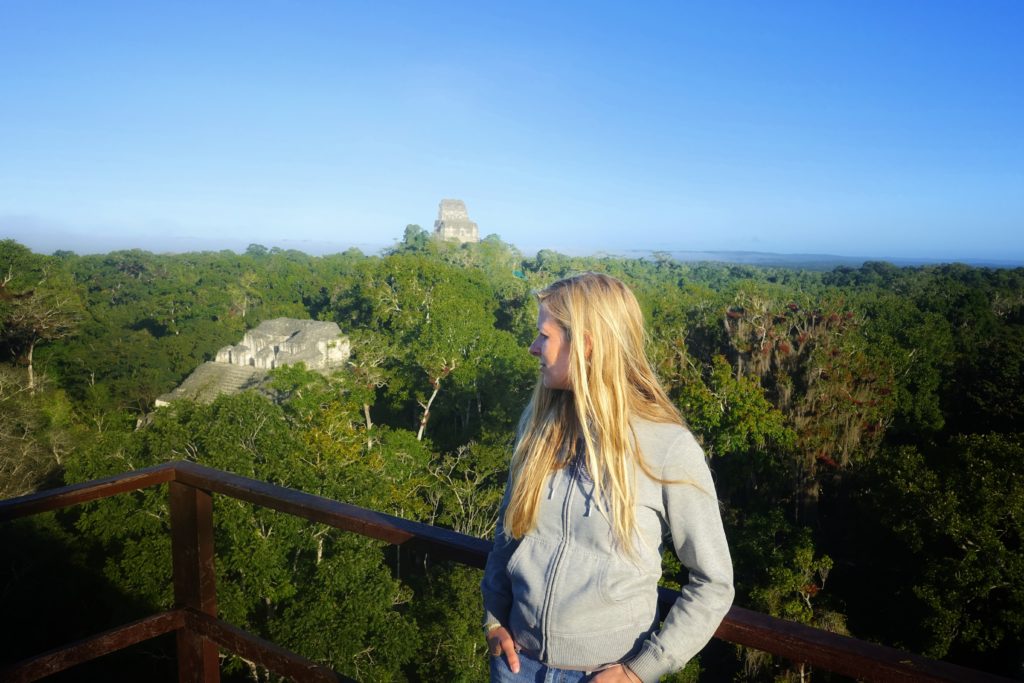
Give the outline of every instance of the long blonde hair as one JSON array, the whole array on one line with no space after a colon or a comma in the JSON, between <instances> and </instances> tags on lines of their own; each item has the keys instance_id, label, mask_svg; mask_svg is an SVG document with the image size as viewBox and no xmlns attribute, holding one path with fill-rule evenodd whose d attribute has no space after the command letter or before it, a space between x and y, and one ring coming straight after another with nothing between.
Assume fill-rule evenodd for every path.
<instances>
[{"instance_id":1,"label":"long blonde hair","mask_svg":"<svg viewBox=\"0 0 1024 683\"><path fill-rule=\"evenodd\" d=\"M657 379L644 351L646 338L641 309L633 293L620 280L604 274L587 272L555 282L536 294L537 301L564 330L569 347L569 390L548 389L539 379L520 423L520 436L510 464L511 492L503 523L507 534L520 539L535 526L543 482L552 471L567 465L577 452L577 444L582 442L584 463L595 485L594 498L603 514L608 515L617 544L629 554L633 551L636 494L635 465L653 479L659 479L648 469L630 424L630 417L639 417L654 421L683 424L682 418Z\"/></svg>"}]
</instances>

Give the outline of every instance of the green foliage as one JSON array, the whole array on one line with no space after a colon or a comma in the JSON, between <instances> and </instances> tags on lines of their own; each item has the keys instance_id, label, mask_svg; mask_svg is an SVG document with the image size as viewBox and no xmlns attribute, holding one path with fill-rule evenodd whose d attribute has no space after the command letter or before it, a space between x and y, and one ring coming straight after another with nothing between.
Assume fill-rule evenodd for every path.
<instances>
[{"instance_id":1,"label":"green foliage","mask_svg":"<svg viewBox=\"0 0 1024 683\"><path fill-rule=\"evenodd\" d=\"M18 369L0 365L0 498L8 498L27 494L59 481L63 462L73 448L76 434L71 405L62 391L43 386L30 387L25 372Z\"/></svg>"},{"instance_id":2,"label":"green foliage","mask_svg":"<svg viewBox=\"0 0 1024 683\"><path fill-rule=\"evenodd\" d=\"M409 656L407 646L416 639L412 623L391 607L407 599L399 583L389 576L379 544L313 525L301 519L217 496L214 505L219 611L226 620L346 673L374 680L395 680ZM285 411L253 393L221 398L209 407L180 402L155 414L147 429L129 434L104 434L93 452L83 453L68 475L72 480L98 477L108 472L146 466L177 457L290 487L387 510L402 506L401 500L384 499L397 491L404 497L407 487L397 481L399 459L366 458L365 468L360 461L330 462L345 455L344 448L314 455L321 467L310 467L310 456ZM78 529L103 543L107 560L106 577L158 609L170 606L170 563L166 492L153 489L88 505L78 522ZM372 657L366 649L372 643Z\"/></svg>"},{"instance_id":3,"label":"green foliage","mask_svg":"<svg viewBox=\"0 0 1024 683\"><path fill-rule=\"evenodd\" d=\"M35 369L35 348L74 334L82 316L82 304L77 289L62 267L60 259L37 256L13 240L1 240L0 245L0 357L9 357L26 366L28 390L34 391L36 386Z\"/></svg>"},{"instance_id":4,"label":"green foliage","mask_svg":"<svg viewBox=\"0 0 1024 683\"><path fill-rule=\"evenodd\" d=\"M833 567L833 560L816 549L809 529L789 523L778 509L761 513L736 513L726 518L731 547L737 572L736 579L738 601L755 610L829 631L848 635L845 616L831 606L830 601L823 592ZM788 662L748 648L739 648L743 661L742 680L805 680L810 672L803 664Z\"/></svg>"},{"instance_id":5,"label":"green foliage","mask_svg":"<svg viewBox=\"0 0 1024 683\"><path fill-rule=\"evenodd\" d=\"M393 253L416 252L424 252L429 250L431 239L431 234L416 224L410 224L405 227L403 241L392 250Z\"/></svg>"},{"instance_id":6,"label":"green foliage","mask_svg":"<svg viewBox=\"0 0 1024 683\"><path fill-rule=\"evenodd\" d=\"M335 539L319 563L306 565L296 579L301 588L292 598L283 602L283 607L269 623L269 635L274 642L285 644L317 662L322 662L359 680L386 681L405 680L399 670L418 654L414 646L421 638L414 621L392 608L396 603L405 602L411 597L389 574L378 549L364 539L343 536Z\"/></svg>"},{"instance_id":7,"label":"green foliage","mask_svg":"<svg viewBox=\"0 0 1024 683\"><path fill-rule=\"evenodd\" d=\"M470 443L451 454L446 454L430 464L431 480L424 489L424 495L430 504L431 510L427 521L475 537L492 538L496 529L497 512L502 495L511 443L492 445Z\"/></svg>"},{"instance_id":8,"label":"green foliage","mask_svg":"<svg viewBox=\"0 0 1024 683\"><path fill-rule=\"evenodd\" d=\"M497 302L480 274L437 262L422 256L394 255L380 261L367 261L358 271L337 286L333 304L335 318L344 329L367 335L369 340L388 339L387 354L377 365L383 377L384 418L417 430L419 438L431 433L433 440L447 450L489 431L508 431L525 399L524 384L533 367L528 355L507 332L496 328Z\"/></svg>"},{"instance_id":9,"label":"green foliage","mask_svg":"<svg viewBox=\"0 0 1024 683\"><path fill-rule=\"evenodd\" d=\"M859 305L870 322L864 329L865 336L873 348L891 363L894 376L900 379L893 384L894 393L893 436L936 433L946 425L941 405L943 377L950 373L954 357L953 332L948 319L934 312L921 310L911 301L893 292L872 288L859 296Z\"/></svg>"},{"instance_id":10,"label":"green foliage","mask_svg":"<svg viewBox=\"0 0 1024 683\"><path fill-rule=\"evenodd\" d=\"M702 437L705 450L709 456L724 456L751 453L763 453L771 447L786 449L795 445L795 434L785 423L784 416L767 400L759 382L753 377L736 377L724 356L713 357L706 381L695 379L683 384L679 392L680 407L693 430Z\"/></svg>"},{"instance_id":11,"label":"green foliage","mask_svg":"<svg viewBox=\"0 0 1024 683\"><path fill-rule=\"evenodd\" d=\"M516 423L537 373L525 347L533 337L536 309L531 290L583 269L609 272L633 286L649 321L649 353L665 385L709 455L733 548L740 604L841 631L846 613L855 634L1011 674L1022 643L1020 439L1024 423L1024 270L989 270L956 265L904 269L880 262L822 272L709 263L681 264L668 258L572 257L545 250L528 259L493 234L475 245L440 242L418 226L408 226L403 240L381 258L350 251L321 258L252 244L242 255L230 252L160 255L134 250L93 256L39 255L8 239L0 243L0 482L7 495L104 475L183 458L413 519L490 537ZM484 673L475 572L423 563L366 540L216 496L220 611L234 623L365 680L479 680ZM170 600L166 492L156 489L94 503L22 532L76 545L62 569L80 568L98 595L113 595L109 625L167 606ZM203 406L181 403L150 415L154 399L260 321L280 316L336 320L353 345L349 366L328 377L293 366L272 373L278 404L246 394ZM740 679L809 675L749 654ZM675 563L666 561L666 586L683 580ZM708 659L706 675L721 676L727 665ZM44 329L34 324L52 313L59 326ZM696 680L699 663L672 680ZM423 643L432 658L408 656Z\"/></svg>"},{"instance_id":12,"label":"green foliage","mask_svg":"<svg viewBox=\"0 0 1024 683\"><path fill-rule=\"evenodd\" d=\"M481 631L481 615L483 610L480 589L481 571L462 566L434 565L413 580L416 595L409 608L419 626L422 646L410 664L410 680L468 682L487 680L488 658L486 644Z\"/></svg>"},{"instance_id":13,"label":"green foliage","mask_svg":"<svg viewBox=\"0 0 1024 683\"><path fill-rule=\"evenodd\" d=\"M883 557L865 556L878 579L872 583L877 599L888 595L891 602L904 605L902 610L894 610L886 630L903 631L892 636L932 656L943 657L954 647L968 645L982 653L1024 640L1024 554L1020 545L1024 534L1024 443L1021 435L958 436L947 445L924 454L911 447L903 447L865 469L857 501L857 512L873 522L861 531L875 538L860 537L860 547L879 542L889 554ZM866 620L872 617L858 612L855 617Z\"/></svg>"}]
</instances>

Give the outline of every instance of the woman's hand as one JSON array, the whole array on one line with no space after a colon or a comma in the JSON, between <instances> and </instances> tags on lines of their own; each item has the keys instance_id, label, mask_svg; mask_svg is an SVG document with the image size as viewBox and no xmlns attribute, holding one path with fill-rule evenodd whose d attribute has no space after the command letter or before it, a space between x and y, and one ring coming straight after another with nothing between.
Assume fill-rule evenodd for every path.
<instances>
[{"instance_id":1,"label":"woman's hand","mask_svg":"<svg viewBox=\"0 0 1024 683\"><path fill-rule=\"evenodd\" d=\"M591 683L642 683L639 677L626 666L623 664L619 664L600 671L590 679Z\"/></svg>"},{"instance_id":2,"label":"woman's hand","mask_svg":"<svg viewBox=\"0 0 1024 683\"><path fill-rule=\"evenodd\" d=\"M503 627L499 627L488 631L486 638L490 656L500 656L504 653L508 665L512 673L518 673L520 668L519 660L515 643L507 629Z\"/></svg>"}]
</instances>

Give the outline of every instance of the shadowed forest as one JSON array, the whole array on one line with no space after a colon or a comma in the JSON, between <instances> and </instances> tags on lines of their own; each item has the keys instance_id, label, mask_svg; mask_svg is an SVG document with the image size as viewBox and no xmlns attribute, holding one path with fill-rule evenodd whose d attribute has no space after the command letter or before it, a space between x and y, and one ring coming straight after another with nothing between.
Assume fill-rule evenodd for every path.
<instances>
[{"instance_id":1,"label":"shadowed forest","mask_svg":"<svg viewBox=\"0 0 1024 683\"><path fill-rule=\"evenodd\" d=\"M543 250L530 259L493 235L474 245L439 243L417 226L407 227L404 240L379 257L354 250L322 257L252 245L248 250L161 255L135 250L83 257L66 251L42 256L11 240L0 241L0 497L7 498L180 458L481 537L492 536L516 423L538 373L526 349L536 332L533 290L582 269L608 272L632 286L647 314L650 355L661 378L703 447L715 477L736 569L737 605L1011 677L1024 677L1024 272L951 265L899 268L880 261L823 271L616 258L574 258ZM215 496L217 578L221 618L345 674L366 681L486 681L487 656L480 626L479 571L439 562L409 562L384 544ZM2 664L172 605L167 496L162 487L1 525L0 599L12 631L0 643ZM283 316L336 321L353 345L348 366L329 377L292 365L272 371L274 396L252 392L155 409L154 400L263 320ZM718 642L671 680L803 681L840 679ZM174 680L173 642L157 642L68 672L56 680ZM266 671L234 656L225 662L225 680L275 681ZM686 581L673 557L665 557L665 585Z\"/></svg>"}]
</instances>

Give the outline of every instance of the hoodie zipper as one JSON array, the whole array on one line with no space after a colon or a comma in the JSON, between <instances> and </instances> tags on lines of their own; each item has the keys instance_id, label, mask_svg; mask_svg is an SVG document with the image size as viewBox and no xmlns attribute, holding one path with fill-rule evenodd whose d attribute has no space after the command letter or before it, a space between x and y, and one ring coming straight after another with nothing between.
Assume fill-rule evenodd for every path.
<instances>
[{"instance_id":1,"label":"hoodie zipper","mask_svg":"<svg viewBox=\"0 0 1024 683\"><path fill-rule=\"evenodd\" d=\"M549 645L550 635L548 631L550 624L550 611L554 592L553 587L555 583L568 546L569 537L571 501L575 487L576 479L575 467L569 466L570 474L568 484L568 490L563 501L562 516L562 535L546 588L544 605L541 617L541 633L543 638L540 656L541 662L549 657Z\"/></svg>"}]
</instances>

